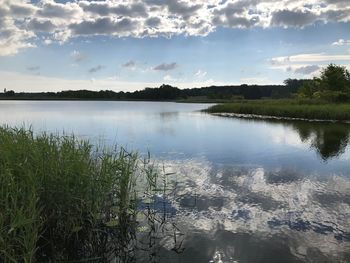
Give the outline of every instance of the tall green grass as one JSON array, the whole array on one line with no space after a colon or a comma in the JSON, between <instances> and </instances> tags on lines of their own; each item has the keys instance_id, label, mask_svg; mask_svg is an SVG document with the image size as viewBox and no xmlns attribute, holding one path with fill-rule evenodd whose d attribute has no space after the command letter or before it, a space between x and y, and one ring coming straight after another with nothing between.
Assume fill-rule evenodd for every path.
<instances>
[{"instance_id":1,"label":"tall green grass","mask_svg":"<svg viewBox=\"0 0 350 263\"><path fill-rule=\"evenodd\" d=\"M215 105L206 110L208 113L226 113L249 114L268 116L283 117L293 118L314 119L327 120L350 121L350 104L331 104L318 101L281 100L267 100L265 101L246 101Z\"/></svg>"},{"instance_id":2,"label":"tall green grass","mask_svg":"<svg viewBox=\"0 0 350 263\"><path fill-rule=\"evenodd\" d=\"M136 188L138 176L150 177L152 188L156 176L154 170L151 175L143 174L146 170L140 169L139 160L136 154L127 152L122 149L116 151L100 150L93 147L89 142L76 139L74 136L63 136L48 134L35 135L31 130L0 127L0 262L49 262L87 260L98 262L105 262L115 257L121 262L127 262L132 256L133 243L137 233L137 206L138 198Z\"/></svg>"}]
</instances>

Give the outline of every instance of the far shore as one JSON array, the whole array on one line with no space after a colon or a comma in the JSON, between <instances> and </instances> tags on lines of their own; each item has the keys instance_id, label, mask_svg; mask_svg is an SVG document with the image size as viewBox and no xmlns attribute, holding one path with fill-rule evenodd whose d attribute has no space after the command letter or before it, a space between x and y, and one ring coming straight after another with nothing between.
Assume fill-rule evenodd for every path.
<instances>
[{"instance_id":1,"label":"far shore","mask_svg":"<svg viewBox=\"0 0 350 263\"><path fill-rule=\"evenodd\" d=\"M252 101L244 100L240 102L225 103L214 105L203 111L217 115L242 118L277 119L291 120L312 121L339 122L350 123L350 103L330 103L314 100L266 100Z\"/></svg>"},{"instance_id":2,"label":"far shore","mask_svg":"<svg viewBox=\"0 0 350 263\"><path fill-rule=\"evenodd\" d=\"M215 115L227 117L254 119L264 119L287 120L301 121L324 122L335 122L350 123L350 103L329 103L324 101L312 100L282 99L242 100L209 99L209 98L194 98L171 100L130 99L100 98L68 98L46 97L0 97L0 101L93 101L138 102L162 102L185 103L192 103L215 104L202 111Z\"/></svg>"},{"instance_id":3,"label":"far shore","mask_svg":"<svg viewBox=\"0 0 350 263\"><path fill-rule=\"evenodd\" d=\"M297 121L316 122L326 122L333 123L338 122L350 124L350 120L346 120L344 121L340 120L314 119L301 118L285 117L281 117L265 115L248 114L230 113L210 113L213 115L217 116L234 118L249 119L269 120L278 120Z\"/></svg>"}]
</instances>

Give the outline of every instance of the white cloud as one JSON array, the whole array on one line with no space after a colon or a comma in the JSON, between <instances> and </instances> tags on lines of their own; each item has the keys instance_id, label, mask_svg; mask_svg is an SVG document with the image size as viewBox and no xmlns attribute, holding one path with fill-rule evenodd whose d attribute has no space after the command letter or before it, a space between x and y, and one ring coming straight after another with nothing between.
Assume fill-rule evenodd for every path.
<instances>
[{"instance_id":1,"label":"white cloud","mask_svg":"<svg viewBox=\"0 0 350 263\"><path fill-rule=\"evenodd\" d=\"M202 78L206 76L207 74L207 72L205 71L199 70L193 75L198 78Z\"/></svg>"},{"instance_id":2,"label":"white cloud","mask_svg":"<svg viewBox=\"0 0 350 263\"><path fill-rule=\"evenodd\" d=\"M117 37L151 37L164 36L168 37L181 34L195 36L205 36L219 27L239 28L279 26L284 27L303 27L319 22L323 23L332 22L350 22L350 6L347 0L325 0L328 4L321 3L317 0L300 1L296 0L283 0L279 1L265 0L176 0L147 0L143 1L131 0L69 0L63 3L59 3L53 0L43 0L33 3L26 0L0 0L0 56L16 54L21 49L34 46L32 41L41 33L47 34L43 42L57 42L61 44L70 39L79 36L107 35Z\"/></svg>"},{"instance_id":3,"label":"white cloud","mask_svg":"<svg viewBox=\"0 0 350 263\"><path fill-rule=\"evenodd\" d=\"M73 62L80 62L86 59L87 56L81 52L76 50L74 50L70 53L70 57L75 61Z\"/></svg>"},{"instance_id":4,"label":"white cloud","mask_svg":"<svg viewBox=\"0 0 350 263\"><path fill-rule=\"evenodd\" d=\"M259 85L265 85L273 83L273 82L266 77L249 77L245 78L242 78L240 79L241 83L242 83L250 85L258 84Z\"/></svg>"},{"instance_id":5,"label":"white cloud","mask_svg":"<svg viewBox=\"0 0 350 263\"><path fill-rule=\"evenodd\" d=\"M164 81L175 82L179 81L178 80L174 78L170 75L165 75L163 78Z\"/></svg>"},{"instance_id":6,"label":"white cloud","mask_svg":"<svg viewBox=\"0 0 350 263\"><path fill-rule=\"evenodd\" d=\"M308 54L300 54L287 57L281 57L276 59L280 59L289 58L287 59L291 62L316 62L335 61L349 61L350 59L350 55L345 54L337 55L332 55L324 53L312 53Z\"/></svg>"},{"instance_id":7,"label":"white cloud","mask_svg":"<svg viewBox=\"0 0 350 263\"><path fill-rule=\"evenodd\" d=\"M108 78L106 79L77 79L75 80L40 76L29 74L24 74L12 72L8 72L0 71L1 87L13 90L17 92L34 92L70 90L80 90L84 89L93 90L103 90L126 91L132 91L142 89L147 86L157 86L153 83L129 82L120 81L115 79Z\"/></svg>"},{"instance_id":8,"label":"white cloud","mask_svg":"<svg viewBox=\"0 0 350 263\"><path fill-rule=\"evenodd\" d=\"M350 45L350 40L340 39L338 40L337 41L332 43L333 46L337 46Z\"/></svg>"},{"instance_id":9,"label":"white cloud","mask_svg":"<svg viewBox=\"0 0 350 263\"><path fill-rule=\"evenodd\" d=\"M53 41L52 40L48 38L44 38L43 41L43 42L45 45L49 45L53 43Z\"/></svg>"},{"instance_id":10,"label":"white cloud","mask_svg":"<svg viewBox=\"0 0 350 263\"><path fill-rule=\"evenodd\" d=\"M283 70L287 72L292 72L298 74L309 75L318 72L320 68L320 64L324 65L328 63L332 63L336 62L341 64L347 61L350 61L350 55L345 54L339 55L334 55L323 53L312 53L308 54L300 54L288 56L275 57L270 60L271 68L274 69L278 69Z\"/></svg>"},{"instance_id":11,"label":"white cloud","mask_svg":"<svg viewBox=\"0 0 350 263\"><path fill-rule=\"evenodd\" d=\"M6 13L4 15L0 15L0 56L5 56L17 54L19 50L26 48L32 47L36 46L32 43L32 39L36 36L33 32L21 28L16 24L16 20L11 17L7 16ZM1 5L1 0L0 1L0 7ZM1 9L0 12L1 14Z\"/></svg>"},{"instance_id":12,"label":"white cloud","mask_svg":"<svg viewBox=\"0 0 350 263\"><path fill-rule=\"evenodd\" d=\"M346 54L338 54L316 53L310 53L306 54L299 54L288 56L282 56L273 58L269 61L272 69L276 69L283 70L287 72L291 72L296 74L300 74L304 75L313 76L318 73L322 66L332 63L342 64L346 66L346 62L350 62L350 55Z\"/></svg>"},{"instance_id":13,"label":"white cloud","mask_svg":"<svg viewBox=\"0 0 350 263\"><path fill-rule=\"evenodd\" d=\"M64 31L56 31L52 36L52 40L53 40L59 43L60 44L62 44L67 41L70 37L70 31L68 30Z\"/></svg>"},{"instance_id":14,"label":"white cloud","mask_svg":"<svg viewBox=\"0 0 350 263\"><path fill-rule=\"evenodd\" d=\"M58 3L53 0L41 0L38 5L39 9L37 10L36 15L46 18L55 19L66 21L67 21L74 19L78 19L80 15L81 16L83 12L82 11L79 7L78 4L73 1L69 2L69 1L64 4L62 3Z\"/></svg>"}]
</instances>

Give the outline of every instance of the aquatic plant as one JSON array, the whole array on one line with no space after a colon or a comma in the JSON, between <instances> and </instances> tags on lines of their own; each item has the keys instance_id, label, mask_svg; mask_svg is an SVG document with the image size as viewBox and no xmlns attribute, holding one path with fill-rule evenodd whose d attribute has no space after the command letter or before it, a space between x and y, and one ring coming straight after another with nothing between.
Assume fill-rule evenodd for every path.
<instances>
[{"instance_id":1,"label":"aquatic plant","mask_svg":"<svg viewBox=\"0 0 350 263\"><path fill-rule=\"evenodd\" d=\"M134 260L139 225L138 214L142 212L138 207L140 200L140 194L150 193L157 194L158 190L157 182L158 172L156 168L146 173L147 164L140 162L137 153L129 153L123 149L111 150L94 148L88 141L80 140L73 136L48 134L44 133L35 135L32 130L0 127L0 262L68 261L87 260L97 262L105 262L114 258L118 262L130 262ZM154 209L150 208L146 217L154 213ZM144 184L137 186L139 178L147 178L141 180Z\"/></svg>"}]
</instances>

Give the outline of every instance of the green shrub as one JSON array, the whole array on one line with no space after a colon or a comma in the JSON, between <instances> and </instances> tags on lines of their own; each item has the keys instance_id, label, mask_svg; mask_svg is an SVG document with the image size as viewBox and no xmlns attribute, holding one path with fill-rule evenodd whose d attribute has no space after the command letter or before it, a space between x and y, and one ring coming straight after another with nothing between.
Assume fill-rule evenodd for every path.
<instances>
[{"instance_id":1,"label":"green shrub","mask_svg":"<svg viewBox=\"0 0 350 263\"><path fill-rule=\"evenodd\" d=\"M350 93L345 92L341 91L333 91L325 90L327 91L319 92L316 94L314 94L314 97L329 101L330 102L339 103L346 102L350 100Z\"/></svg>"}]
</instances>

